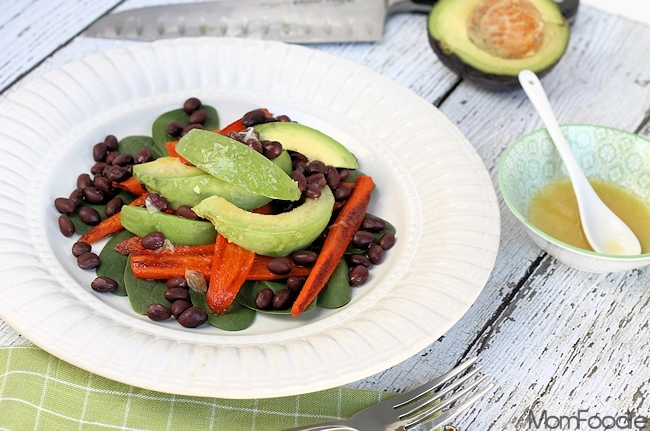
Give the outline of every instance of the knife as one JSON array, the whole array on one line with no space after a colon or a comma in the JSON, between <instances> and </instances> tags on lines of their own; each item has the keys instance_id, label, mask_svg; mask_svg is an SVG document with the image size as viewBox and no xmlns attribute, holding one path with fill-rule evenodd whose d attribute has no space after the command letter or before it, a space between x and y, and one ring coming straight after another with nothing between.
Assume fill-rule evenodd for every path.
<instances>
[{"instance_id":1,"label":"knife","mask_svg":"<svg viewBox=\"0 0 650 431\"><path fill-rule=\"evenodd\" d=\"M370 42L381 40L386 17L399 12L415 12L428 13L436 0L222 0L214 1L154 6L133 9L108 15L97 21L84 32L84 36L93 37L147 41L168 38L208 36L222 36L280 40L293 43ZM570 23L577 12L579 0L554 0Z\"/></svg>"},{"instance_id":2,"label":"knife","mask_svg":"<svg viewBox=\"0 0 650 431\"><path fill-rule=\"evenodd\" d=\"M278 40L294 43L366 42L381 40L385 20L389 15L399 12L428 12L437 0L222 0L206 2L145 7L123 11L103 17L86 30L85 36L93 37L127 39L148 41L166 38L209 36L241 37Z\"/></svg>"}]
</instances>

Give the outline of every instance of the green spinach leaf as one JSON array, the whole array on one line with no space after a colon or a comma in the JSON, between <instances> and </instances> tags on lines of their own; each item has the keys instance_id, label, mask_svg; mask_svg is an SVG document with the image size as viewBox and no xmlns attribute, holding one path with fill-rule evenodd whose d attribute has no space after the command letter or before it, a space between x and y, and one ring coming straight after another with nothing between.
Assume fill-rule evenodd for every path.
<instances>
[{"instance_id":1,"label":"green spinach leaf","mask_svg":"<svg viewBox=\"0 0 650 431\"><path fill-rule=\"evenodd\" d=\"M124 280L125 269L128 261L128 256L123 255L115 251L115 246L120 242L133 236L130 232L124 230L111 238L107 243L99 254L100 260L100 264L96 271L98 277L104 276L115 280L118 284L118 289L111 293L120 296L127 296Z\"/></svg>"},{"instance_id":2,"label":"green spinach leaf","mask_svg":"<svg viewBox=\"0 0 650 431\"><path fill-rule=\"evenodd\" d=\"M152 126L152 135L154 144L161 153L165 155L169 155L164 145L168 142L179 140L166 132L170 122L177 122L184 125L188 125L189 115L182 109L177 109L165 113L158 117L154 122ZM216 109L207 105L202 105L201 109L207 110L207 121L202 127L207 130L214 130L219 128L219 118Z\"/></svg>"},{"instance_id":3,"label":"green spinach leaf","mask_svg":"<svg viewBox=\"0 0 650 431\"><path fill-rule=\"evenodd\" d=\"M205 295L196 292L190 289L190 295L193 305L201 308L207 312L208 316L208 323L218 328L229 331L236 331L243 330L251 326L254 320L256 315L255 311L242 306L238 302L234 301L225 314L221 315L214 314L207 305Z\"/></svg>"},{"instance_id":4,"label":"green spinach leaf","mask_svg":"<svg viewBox=\"0 0 650 431\"><path fill-rule=\"evenodd\" d=\"M352 296L348 273L349 269L347 263L342 259L337 266L334 272L325 286L318 296L318 306L326 308L338 308L343 306L350 302Z\"/></svg>"},{"instance_id":5,"label":"green spinach leaf","mask_svg":"<svg viewBox=\"0 0 650 431\"><path fill-rule=\"evenodd\" d=\"M153 138L146 136L135 135L133 136L128 136L119 141L118 152L122 154L131 154L135 157L142 149L148 148L156 159L157 158L167 154L155 145Z\"/></svg>"},{"instance_id":6,"label":"green spinach leaf","mask_svg":"<svg viewBox=\"0 0 650 431\"><path fill-rule=\"evenodd\" d=\"M146 314L148 306L155 303L162 304L166 306L172 305L164 298L164 294L167 289L166 283L162 281L147 280L136 278L131 271L130 263L127 261L124 273L124 283L131 306L136 313L141 314Z\"/></svg>"}]
</instances>

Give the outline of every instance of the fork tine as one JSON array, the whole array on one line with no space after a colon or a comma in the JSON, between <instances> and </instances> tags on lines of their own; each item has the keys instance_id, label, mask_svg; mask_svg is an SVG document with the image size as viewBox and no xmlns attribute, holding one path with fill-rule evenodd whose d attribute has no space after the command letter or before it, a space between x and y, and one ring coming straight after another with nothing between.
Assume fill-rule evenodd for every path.
<instances>
[{"instance_id":1,"label":"fork tine","mask_svg":"<svg viewBox=\"0 0 650 431\"><path fill-rule=\"evenodd\" d=\"M408 417L417 414L426 407L441 399L446 395L454 390L478 373L482 367L476 367L459 378L455 380L450 384L441 388L440 391L428 393L426 399L418 405L414 406L408 411L399 415L400 419ZM474 382L470 387L474 387L478 384ZM487 376L483 376L479 381L484 379ZM412 405L409 403L404 406ZM439 402L436 406L440 406Z\"/></svg>"},{"instance_id":2,"label":"fork tine","mask_svg":"<svg viewBox=\"0 0 650 431\"><path fill-rule=\"evenodd\" d=\"M424 385L414 389L395 398L391 399L394 404L395 409L399 408L424 396L439 386L445 383L458 375L468 368L479 358L473 357L462 363L450 371Z\"/></svg>"},{"instance_id":3,"label":"fork tine","mask_svg":"<svg viewBox=\"0 0 650 431\"><path fill-rule=\"evenodd\" d=\"M431 428L431 429L442 426L447 424L462 412L474 404L479 399L482 397L494 387L494 383L490 383L478 392L465 400L460 404L456 405L430 421L428 421L426 416L411 421L404 425L405 430L423 423L427 423ZM428 415L429 417L432 413L430 411ZM461 392L467 392L466 390Z\"/></svg>"}]
</instances>

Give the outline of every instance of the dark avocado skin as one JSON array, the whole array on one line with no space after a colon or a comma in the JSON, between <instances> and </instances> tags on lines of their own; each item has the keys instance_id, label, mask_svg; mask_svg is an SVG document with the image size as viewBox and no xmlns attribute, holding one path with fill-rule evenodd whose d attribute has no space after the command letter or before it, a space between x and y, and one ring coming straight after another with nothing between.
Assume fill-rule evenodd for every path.
<instances>
[{"instance_id":1,"label":"dark avocado skin","mask_svg":"<svg viewBox=\"0 0 650 431\"><path fill-rule=\"evenodd\" d=\"M472 82L484 89L492 91L505 91L521 89L517 76L489 74L476 69L470 65L465 63L456 56L452 54L446 54L440 46L439 41L434 38L428 32L428 40L434 52L442 63L449 69L460 76L462 78ZM557 62L543 70L536 73L540 78L550 72Z\"/></svg>"}]
</instances>

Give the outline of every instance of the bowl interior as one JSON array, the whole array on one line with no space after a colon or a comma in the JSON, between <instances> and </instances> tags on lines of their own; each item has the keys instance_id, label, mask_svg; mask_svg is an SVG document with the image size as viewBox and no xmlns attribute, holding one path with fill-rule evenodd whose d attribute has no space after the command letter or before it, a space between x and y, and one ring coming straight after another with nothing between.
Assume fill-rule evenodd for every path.
<instances>
[{"instance_id":1,"label":"bowl interior","mask_svg":"<svg viewBox=\"0 0 650 431\"><path fill-rule=\"evenodd\" d=\"M562 130L574 155L588 178L614 183L634 193L650 205L650 141L634 134L615 129L600 126L584 125L563 125ZM521 138L515 142L502 158L499 170L499 185L506 204L517 217L533 231L542 234L528 220L528 205L533 195L546 184L568 176L562 161L545 129L540 129Z\"/></svg>"}]
</instances>

